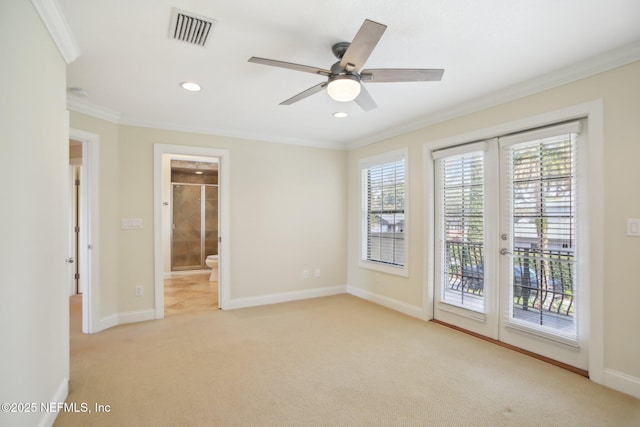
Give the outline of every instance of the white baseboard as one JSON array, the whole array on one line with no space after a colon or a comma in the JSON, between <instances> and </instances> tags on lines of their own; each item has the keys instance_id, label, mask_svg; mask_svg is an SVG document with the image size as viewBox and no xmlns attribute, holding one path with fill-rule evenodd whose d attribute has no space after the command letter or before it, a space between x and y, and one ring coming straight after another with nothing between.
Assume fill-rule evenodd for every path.
<instances>
[{"instance_id":1,"label":"white baseboard","mask_svg":"<svg viewBox=\"0 0 640 427\"><path fill-rule=\"evenodd\" d=\"M234 309L252 307L273 304L293 301L305 299L322 297L340 294L344 294L347 288L345 284L341 286L329 287L312 289L300 291L296 291L274 294L252 297L240 298L232 299L229 303L228 309Z\"/></svg>"},{"instance_id":2,"label":"white baseboard","mask_svg":"<svg viewBox=\"0 0 640 427\"><path fill-rule=\"evenodd\" d=\"M122 313L118 313L118 324L122 324L139 322L151 320L155 320L155 309L149 309L145 310L141 310Z\"/></svg>"},{"instance_id":3,"label":"white baseboard","mask_svg":"<svg viewBox=\"0 0 640 427\"><path fill-rule=\"evenodd\" d=\"M115 313L100 319L97 329L92 332L95 333L102 331L121 324L140 322L155 319L155 309L146 309L148 310L143 310L120 313Z\"/></svg>"},{"instance_id":4,"label":"white baseboard","mask_svg":"<svg viewBox=\"0 0 640 427\"><path fill-rule=\"evenodd\" d=\"M116 313L100 319L98 323L97 329L96 329L91 333L96 333L110 328L118 325L119 324L118 319L118 314Z\"/></svg>"},{"instance_id":5,"label":"white baseboard","mask_svg":"<svg viewBox=\"0 0 640 427\"><path fill-rule=\"evenodd\" d=\"M52 397L49 402L65 402L68 395L69 379L68 377L63 378L61 383ZM45 413L41 420L38 424L39 427L49 427L53 426L59 412L53 411L42 411L39 413Z\"/></svg>"},{"instance_id":6,"label":"white baseboard","mask_svg":"<svg viewBox=\"0 0 640 427\"><path fill-rule=\"evenodd\" d=\"M640 378L635 377L621 372L610 369L605 369L604 385L608 387L640 399Z\"/></svg>"},{"instance_id":7,"label":"white baseboard","mask_svg":"<svg viewBox=\"0 0 640 427\"><path fill-rule=\"evenodd\" d=\"M366 290L354 287L349 285L347 288L347 293L355 296L375 303L410 316L425 320L429 320L426 315L425 311L422 307L409 304L405 302L394 299L384 296L376 294Z\"/></svg>"}]
</instances>

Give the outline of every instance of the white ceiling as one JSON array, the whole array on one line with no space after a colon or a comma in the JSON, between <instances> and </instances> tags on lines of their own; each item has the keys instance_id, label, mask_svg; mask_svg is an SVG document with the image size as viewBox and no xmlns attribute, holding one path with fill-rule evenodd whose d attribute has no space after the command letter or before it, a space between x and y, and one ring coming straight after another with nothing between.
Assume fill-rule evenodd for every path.
<instances>
[{"instance_id":1,"label":"white ceiling","mask_svg":"<svg viewBox=\"0 0 640 427\"><path fill-rule=\"evenodd\" d=\"M640 0L326 0L318 1L282 0L57 0L81 50L81 56L68 66L68 86L86 89L88 97L69 96L69 108L111 119L119 123L208 133L279 142L338 148L362 145L493 104L557 85L598 71L640 59ZM336 103L323 91L288 107L278 103L324 80L321 76L246 62L252 55L327 69L336 61L330 47L338 41L351 41L366 18L389 26L364 68L445 68L442 82L364 84L379 106L372 112L363 112L356 103ZM173 7L218 21L205 48L194 46L168 38L171 11ZM192 94L178 87L182 81L197 81L203 90ZM331 115L337 111L349 112L349 118L337 119Z\"/></svg>"}]
</instances>

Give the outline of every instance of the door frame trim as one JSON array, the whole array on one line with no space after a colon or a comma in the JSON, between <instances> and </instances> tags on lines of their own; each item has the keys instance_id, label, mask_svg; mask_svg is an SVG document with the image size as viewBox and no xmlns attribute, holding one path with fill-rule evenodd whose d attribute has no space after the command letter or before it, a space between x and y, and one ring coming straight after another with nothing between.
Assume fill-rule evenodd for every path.
<instances>
[{"instance_id":1,"label":"door frame trim","mask_svg":"<svg viewBox=\"0 0 640 427\"><path fill-rule=\"evenodd\" d=\"M425 229L424 240L425 254L430 254L426 260L430 273L425 275L424 291L425 297L424 311L427 318L434 319L435 285L433 250L435 243L435 215L433 210L435 194L434 181L434 166L431 154L434 150L463 143L488 139L500 135L574 119L586 118L588 138L587 145L588 156L589 208L590 215L586 238L589 240L591 250L587 260L589 264L589 290L585 303L589 308L589 334L588 369L590 380L603 385L605 381L604 356L604 304L603 300L604 262L603 246L604 240L604 159L603 99L591 101L501 124L429 142L423 144L423 163L425 190Z\"/></svg>"},{"instance_id":2,"label":"door frame trim","mask_svg":"<svg viewBox=\"0 0 640 427\"><path fill-rule=\"evenodd\" d=\"M82 333L91 333L100 332L95 328L99 325L100 305L100 271L99 232L100 228L99 215L99 135L70 127L68 138L82 142L82 161L80 199L80 227L81 231L78 252L80 281L84 280L82 302Z\"/></svg>"}]
</instances>

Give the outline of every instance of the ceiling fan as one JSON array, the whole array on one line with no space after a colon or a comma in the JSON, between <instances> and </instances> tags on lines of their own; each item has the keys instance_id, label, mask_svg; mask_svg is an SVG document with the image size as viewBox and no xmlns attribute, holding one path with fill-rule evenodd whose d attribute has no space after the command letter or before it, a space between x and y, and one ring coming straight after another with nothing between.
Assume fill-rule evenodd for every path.
<instances>
[{"instance_id":1,"label":"ceiling fan","mask_svg":"<svg viewBox=\"0 0 640 427\"><path fill-rule=\"evenodd\" d=\"M368 111L375 109L377 105L362 83L440 81L444 72L444 69L362 69L366 61L381 38L387 26L370 20L366 19L351 43L347 42L340 42L332 45L332 52L339 59L329 70L281 61L256 57L250 57L249 62L306 72L327 77L327 81L318 84L284 101L279 105L290 105L321 91L325 88L332 99L342 102L355 101L363 110Z\"/></svg>"}]
</instances>

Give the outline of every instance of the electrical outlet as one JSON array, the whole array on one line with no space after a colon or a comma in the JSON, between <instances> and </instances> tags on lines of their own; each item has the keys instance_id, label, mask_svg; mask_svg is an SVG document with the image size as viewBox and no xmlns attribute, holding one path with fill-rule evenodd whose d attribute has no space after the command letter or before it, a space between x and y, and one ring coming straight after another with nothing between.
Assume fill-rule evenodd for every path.
<instances>
[{"instance_id":1,"label":"electrical outlet","mask_svg":"<svg viewBox=\"0 0 640 427\"><path fill-rule=\"evenodd\" d=\"M309 277L309 270L305 270L307 269L303 270L303 279L308 279Z\"/></svg>"},{"instance_id":2,"label":"electrical outlet","mask_svg":"<svg viewBox=\"0 0 640 427\"><path fill-rule=\"evenodd\" d=\"M321 276L321 272L320 268L316 268L315 271L315 277L318 278Z\"/></svg>"},{"instance_id":3,"label":"electrical outlet","mask_svg":"<svg viewBox=\"0 0 640 427\"><path fill-rule=\"evenodd\" d=\"M640 219L634 218L628 218L627 221L627 236L631 236L640 237Z\"/></svg>"},{"instance_id":4,"label":"electrical outlet","mask_svg":"<svg viewBox=\"0 0 640 427\"><path fill-rule=\"evenodd\" d=\"M135 295L138 296L142 296L143 294L143 286L141 285L137 285L135 288Z\"/></svg>"}]
</instances>

